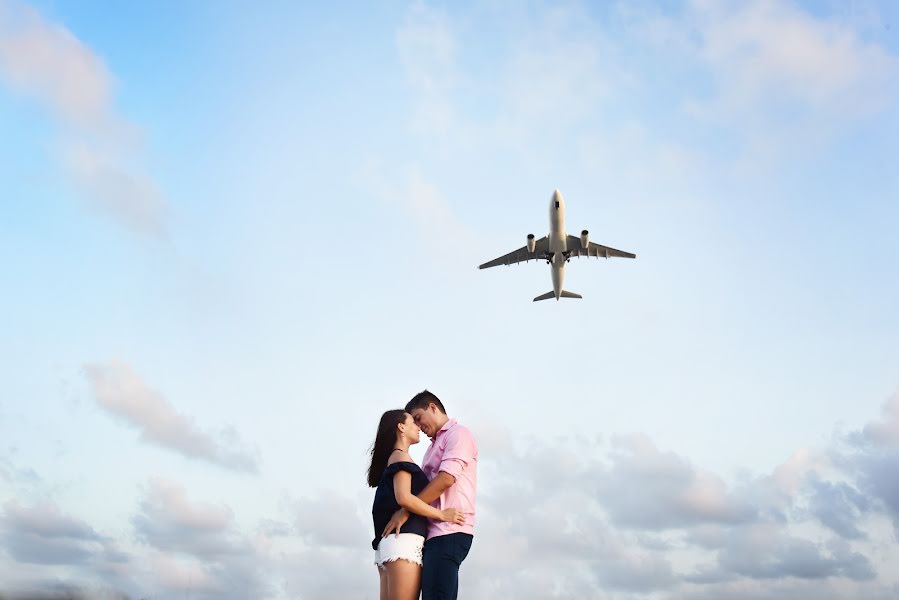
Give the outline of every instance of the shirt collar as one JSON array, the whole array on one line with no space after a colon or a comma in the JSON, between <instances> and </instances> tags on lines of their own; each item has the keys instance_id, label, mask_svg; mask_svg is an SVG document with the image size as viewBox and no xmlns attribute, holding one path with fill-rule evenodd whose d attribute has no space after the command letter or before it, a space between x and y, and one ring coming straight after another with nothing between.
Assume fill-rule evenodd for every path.
<instances>
[{"instance_id":1,"label":"shirt collar","mask_svg":"<svg viewBox=\"0 0 899 600\"><path fill-rule=\"evenodd\" d=\"M442 432L446 431L451 428L457 424L457 421L454 419L449 419L444 425L437 433L437 436L435 436L435 438L440 435Z\"/></svg>"}]
</instances>

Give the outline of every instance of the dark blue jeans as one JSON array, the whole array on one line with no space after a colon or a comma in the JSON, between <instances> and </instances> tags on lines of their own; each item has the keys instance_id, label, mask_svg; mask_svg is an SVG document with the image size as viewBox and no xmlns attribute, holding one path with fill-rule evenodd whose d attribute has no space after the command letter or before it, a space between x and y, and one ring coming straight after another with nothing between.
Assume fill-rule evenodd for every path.
<instances>
[{"instance_id":1,"label":"dark blue jeans","mask_svg":"<svg viewBox=\"0 0 899 600\"><path fill-rule=\"evenodd\" d=\"M473 535L462 533L455 533L431 538L425 542L424 546L422 580L422 600L456 600L458 592L458 573L461 564L468 554L473 541Z\"/></svg>"}]
</instances>

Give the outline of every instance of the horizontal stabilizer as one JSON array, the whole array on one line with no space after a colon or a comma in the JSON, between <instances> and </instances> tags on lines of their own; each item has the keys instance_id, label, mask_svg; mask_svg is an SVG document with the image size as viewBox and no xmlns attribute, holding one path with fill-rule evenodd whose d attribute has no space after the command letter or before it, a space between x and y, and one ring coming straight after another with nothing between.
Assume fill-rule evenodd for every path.
<instances>
[{"instance_id":1,"label":"horizontal stabilizer","mask_svg":"<svg viewBox=\"0 0 899 600\"><path fill-rule=\"evenodd\" d=\"M538 301L547 300L555 297L555 291L551 291L544 294L534 298L534 302ZM560 297L565 298L573 298L580 299L583 297L581 295L568 291L562 290L560 296Z\"/></svg>"}]
</instances>

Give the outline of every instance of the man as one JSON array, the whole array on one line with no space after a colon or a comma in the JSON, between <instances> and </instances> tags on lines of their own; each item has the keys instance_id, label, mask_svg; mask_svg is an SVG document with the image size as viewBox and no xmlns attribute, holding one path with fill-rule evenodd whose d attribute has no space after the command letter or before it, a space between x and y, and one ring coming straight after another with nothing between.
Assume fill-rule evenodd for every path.
<instances>
[{"instance_id":1,"label":"man","mask_svg":"<svg viewBox=\"0 0 899 600\"><path fill-rule=\"evenodd\" d=\"M477 476L477 445L470 431L447 416L443 403L432 393L426 390L411 398L405 408L426 435L432 439L421 468L431 481L417 497L439 509L456 508L464 513L465 521L463 525L429 520L427 537L424 547L422 578L422 600L456 600L458 593L458 572L472 545L475 519L475 503ZM402 525L408 518L408 512L403 509L395 513L383 533L384 537L394 532L399 533Z\"/></svg>"}]
</instances>

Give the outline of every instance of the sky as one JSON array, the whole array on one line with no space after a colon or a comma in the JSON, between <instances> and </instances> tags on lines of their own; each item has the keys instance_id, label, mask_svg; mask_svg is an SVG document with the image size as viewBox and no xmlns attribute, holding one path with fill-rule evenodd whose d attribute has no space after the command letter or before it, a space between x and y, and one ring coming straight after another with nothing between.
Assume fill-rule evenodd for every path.
<instances>
[{"instance_id":1,"label":"sky","mask_svg":"<svg viewBox=\"0 0 899 600\"><path fill-rule=\"evenodd\" d=\"M478 515L473 548L460 572L464 598L725 599L899 597L899 140L899 10L893 2L507 2L256 3L220 2L121 3L0 0L0 597L300 599L377 597L366 461L379 416L427 387L474 433L479 445ZM584 300L531 302L552 287L547 266L535 263L480 271L475 267L547 233L547 206L555 188L565 196L569 231L589 230L592 241L638 254L636 260L572 260L564 285Z\"/></svg>"}]
</instances>

